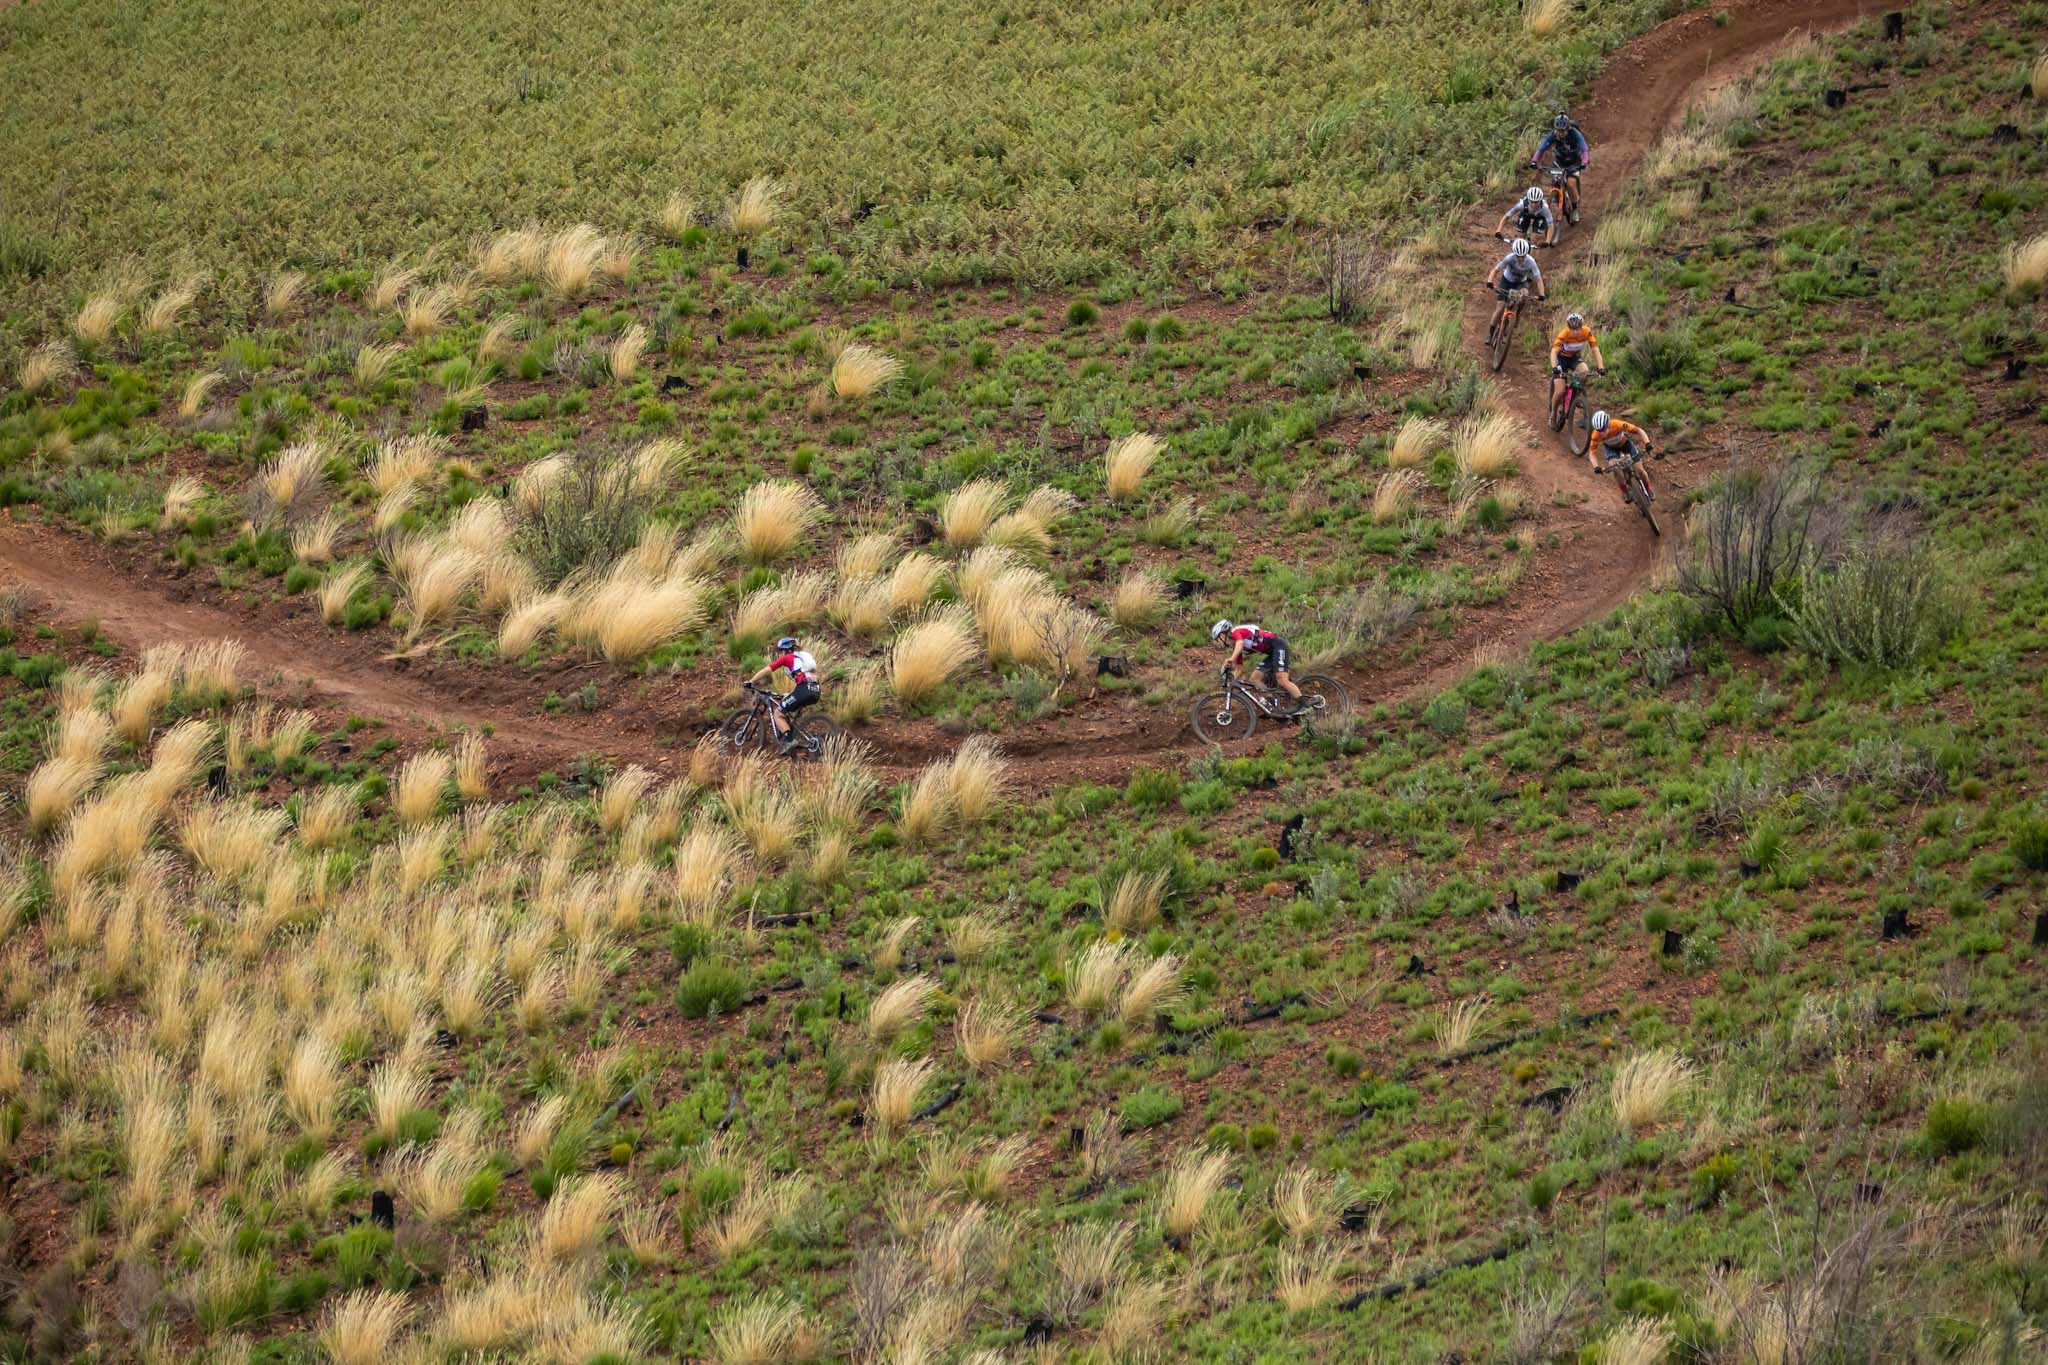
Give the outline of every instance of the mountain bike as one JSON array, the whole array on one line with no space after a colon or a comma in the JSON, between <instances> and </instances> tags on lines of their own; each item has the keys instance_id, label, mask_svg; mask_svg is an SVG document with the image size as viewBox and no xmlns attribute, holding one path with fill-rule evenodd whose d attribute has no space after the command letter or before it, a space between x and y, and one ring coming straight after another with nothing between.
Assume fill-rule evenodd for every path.
<instances>
[{"instance_id":1,"label":"mountain bike","mask_svg":"<svg viewBox=\"0 0 2048 1365\"><path fill-rule=\"evenodd\" d=\"M1645 453L1631 441L1621 452L1607 452L1607 471L1613 475L1626 500L1636 507L1648 523L1653 535L1661 537L1661 528L1653 510L1654 492L1646 470L1641 466Z\"/></svg>"},{"instance_id":2,"label":"mountain bike","mask_svg":"<svg viewBox=\"0 0 2048 1365\"><path fill-rule=\"evenodd\" d=\"M1510 349L1512 336L1520 312L1529 295L1527 286L1515 286L1510 288L1500 314L1489 329L1487 341L1490 351L1492 369L1497 372L1502 369Z\"/></svg>"},{"instance_id":3,"label":"mountain bike","mask_svg":"<svg viewBox=\"0 0 2048 1365\"><path fill-rule=\"evenodd\" d=\"M1351 712L1348 691L1335 678L1314 674L1293 679L1303 694L1299 704L1281 689L1249 686L1227 667L1220 671L1224 690L1199 698L1192 708L1191 721L1196 734L1206 743L1218 744L1251 737L1261 716L1271 721L1299 721L1313 725L1340 721Z\"/></svg>"},{"instance_id":4,"label":"mountain bike","mask_svg":"<svg viewBox=\"0 0 2048 1365\"><path fill-rule=\"evenodd\" d=\"M721 740L735 751L744 752L750 745L773 746L778 738L768 714L770 708L779 704L780 695L769 689L748 685L743 689L753 697L752 705L735 713L720 728ZM816 759L829 741L842 733L840 725L828 716L820 714L807 715L801 712L787 717L794 743L789 752L790 757Z\"/></svg>"},{"instance_id":5,"label":"mountain bike","mask_svg":"<svg viewBox=\"0 0 2048 1365\"><path fill-rule=\"evenodd\" d=\"M1576 226L1580 221L1580 202L1578 192L1570 183L1577 172L1552 165L1546 168L1546 173L1557 196L1562 217L1570 224Z\"/></svg>"},{"instance_id":6,"label":"mountain bike","mask_svg":"<svg viewBox=\"0 0 2048 1365\"><path fill-rule=\"evenodd\" d=\"M1591 437L1590 427L1591 403L1583 400L1584 391L1590 386L1595 374L1590 370L1584 375L1578 374L1575 366L1567 369L1562 391L1550 409L1549 424L1551 430L1563 432L1567 449L1575 456L1585 456Z\"/></svg>"}]
</instances>

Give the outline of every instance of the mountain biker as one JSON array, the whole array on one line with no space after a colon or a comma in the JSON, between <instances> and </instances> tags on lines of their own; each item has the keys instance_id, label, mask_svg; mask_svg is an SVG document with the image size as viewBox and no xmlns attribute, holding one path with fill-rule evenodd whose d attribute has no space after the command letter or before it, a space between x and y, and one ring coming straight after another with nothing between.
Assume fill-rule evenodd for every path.
<instances>
[{"instance_id":1,"label":"mountain biker","mask_svg":"<svg viewBox=\"0 0 2048 1365\"><path fill-rule=\"evenodd\" d=\"M819 700L818 667L813 655L799 647L796 637L785 636L775 643L775 653L766 665L747 680L747 686L757 686L777 670L786 670L790 675L793 686L791 691L769 707L768 715L775 732L779 751L788 754L796 742L791 732L790 717Z\"/></svg>"},{"instance_id":2,"label":"mountain biker","mask_svg":"<svg viewBox=\"0 0 2048 1365\"><path fill-rule=\"evenodd\" d=\"M1542 272L1535 262L1528 239L1518 237L1512 242L1509 253L1494 266L1487 279L1487 284L1494 288L1499 302L1489 328L1489 341L1500 324L1508 303L1510 289L1534 286L1539 301L1547 296L1547 286L1543 283Z\"/></svg>"},{"instance_id":3,"label":"mountain biker","mask_svg":"<svg viewBox=\"0 0 2048 1365\"><path fill-rule=\"evenodd\" d=\"M1573 196L1581 195L1581 174L1590 164L1590 145L1583 133L1565 112L1561 111L1552 120L1551 130L1544 137L1529 162L1530 168L1538 167L1546 152L1552 152L1557 169L1564 172Z\"/></svg>"},{"instance_id":4,"label":"mountain biker","mask_svg":"<svg viewBox=\"0 0 2048 1365\"><path fill-rule=\"evenodd\" d=\"M1545 246L1555 246L1558 232L1557 214L1552 210L1548 198L1540 188L1533 186L1501 216L1495 235L1503 239L1508 239L1511 219L1513 223L1513 235L1526 238L1535 236L1540 229Z\"/></svg>"},{"instance_id":5,"label":"mountain biker","mask_svg":"<svg viewBox=\"0 0 2048 1365\"><path fill-rule=\"evenodd\" d=\"M1591 438L1588 445L1589 464L1596 475L1610 472L1605 455L1621 455L1638 449L1661 460L1661 454L1654 451L1653 444L1646 430L1627 421L1613 418L1603 410L1594 412L1590 420ZM1625 487L1622 491L1623 501L1628 501Z\"/></svg>"},{"instance_id":6,"label":"mountain biker","mask_svg":"<svg viewBox=\"0 0 2048 1365\"><path fill-rule=\"evenodd\" d=\"M1604 357L1594 334L1581 313L1574 311L1567 315L1564 326L1554 338L1550 358L1553 376L1551 403L1554 410L1562 397L1565 377L1568 373L1578 375L1586 374L1585 353L1590 348L1597 373L1605 374Z\"/></svg>"},{"instance_id":7,"label":"mountain biker","mask_svg":"<svg viewBox=\"0 0 2048 1365\"><path fill-rule=\"evenodd\" d=\"M1289 676L1289 647L1285 639L1254 624L1235 624L1226 618L1214 623L1209 636L1213 642L1229 638L1233 650L1223 668L1226 672L1244 662L1248 654L1261 654L1265 657L1259 666L1267 687L1282 690L1295 702L1298 709L1303 700L1302 692Z\"/></svg>"}]
</instances>

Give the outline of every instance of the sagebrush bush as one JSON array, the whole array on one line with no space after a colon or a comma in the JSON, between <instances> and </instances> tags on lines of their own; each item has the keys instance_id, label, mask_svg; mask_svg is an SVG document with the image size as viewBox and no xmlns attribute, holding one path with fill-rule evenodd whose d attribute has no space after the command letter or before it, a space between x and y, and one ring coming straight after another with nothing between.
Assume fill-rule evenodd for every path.
<instances>
[{"instance_id":1,"label":"sagebrush bush","mask_svg":"<svg viewBox=\"0 0 2048 1365\"><path fill-rule=\"evenodd\" d=\"M512 547L531 564L543 585L554 586L579 570L602 574L636 545L658 501L660 489L644 489L626 474L621 459L608 453L586 448L524 483L508 507Z\"/></svg>"},{"instance_id":2,"label":"sagebrush bush","mask_svg":"<svg viewBox=\"0 0 2048 1365\"><path fill-rule=\"evenodd\" d=\"M1855 661L1895 667L1910 663L1943 644L1962 629L1964 603L1953 573L1918 528L1879 525L1851 536L1829 564L1807 564L1793 588L1782 595L1799 642L1811 652L1834 661Z\"/></svg>"},{"instance_id":3,"label":"sagebrush bush","mask_svg":"<svg viewBox=\"0 0 2048 1365\"><path fill-rule=\"evenodd\" d=\"M1779 610L1781 588L1793 582L1834 543L1841 519L1836 508L1823 496L1817 473L1810 466L1790 461L1760 464L1738 456L1715 489L1690 516L1691 546L1679 567L1679 585L1720 625L1739 637L1756 617Z\"/></svg>"}]
</instances>

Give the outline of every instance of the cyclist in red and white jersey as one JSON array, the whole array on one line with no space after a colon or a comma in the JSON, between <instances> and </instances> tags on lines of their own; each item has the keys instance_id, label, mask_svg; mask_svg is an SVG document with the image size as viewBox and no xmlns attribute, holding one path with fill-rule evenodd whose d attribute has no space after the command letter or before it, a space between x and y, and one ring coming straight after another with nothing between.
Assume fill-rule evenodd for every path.
<instances>
[{"instance_id":1,"label":"cyclist in red and white jersey","mask_svg":"<svg viewBox=\"0 0 2048 1365\"><path fill-rule=\"evenodd\" d=\"M1255 624L1235 624L1227 619L1218 620L1211 628L1211 641L1230 640L1233 650L1224 667L1226 671L1240 666L1251 653L1265 656L1259 666L1267 687L1283 690L1299 706L1303 698L1302 692L1289 675L1289 647L1285 639Z\"/></svg>"},{"instance_id":2,"label":"cyclist in red and white jersey","mask_svg":"<svg viewBox=\"0 0 2048 1365\"><path fill-rule=\"evenodd\" d=\"M787 670L794 686L768 713L776 734L779 750L786 754L792 746L789 717L820 700L818 668L814 655L800 648L796 637L783 637L776 642L774 654L766 665L747 680L748 685L757 686L776 671Z\"/></svg>"}]
</instances>

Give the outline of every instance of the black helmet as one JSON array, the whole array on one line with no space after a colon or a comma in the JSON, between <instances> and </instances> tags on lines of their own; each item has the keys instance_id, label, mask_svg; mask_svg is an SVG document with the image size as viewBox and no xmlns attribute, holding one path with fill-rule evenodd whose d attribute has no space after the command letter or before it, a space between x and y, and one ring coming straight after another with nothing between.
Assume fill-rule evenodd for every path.
<instances>
[{"instance_id":1,"label":"black helmet","mask_svg":"<svg viewBox=\"0 0 2048 1365\"><path fill-rule=\"evenodd\" d=\"M1566 112L1560 112L1554 116L1552 126L1554 131L1561 133L1568 131L1572 126L1572 121Z\"/></svg>"},{"instance_id":2,"label":"black helmet","mask_svg":"<svg viewBox=\"0 0 2048 1365\"><path fill-rule=\"evenodd\" d=\"M799 642L795 637L784 636L776 641L776 648L780 651L786 652L793 651L798 648Z\"/></svg>"}]
</instances>

